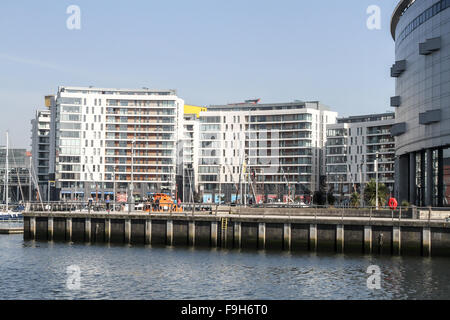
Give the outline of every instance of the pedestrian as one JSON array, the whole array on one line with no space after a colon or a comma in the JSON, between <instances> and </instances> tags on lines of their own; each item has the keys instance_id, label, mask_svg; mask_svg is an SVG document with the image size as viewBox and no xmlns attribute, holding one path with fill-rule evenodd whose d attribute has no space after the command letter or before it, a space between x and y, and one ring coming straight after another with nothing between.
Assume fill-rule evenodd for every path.
<instances>
[{"instance_id":1,"label":"pedestrian","mask_svg":"<svg viewBox=\"0 0 450 320\"><path fill-rule=\"evenodd\" d=\"M110 197L111 196L107 195L106 202L106 208L108 213L110 213Z\"/></svg>"}]
</instances>

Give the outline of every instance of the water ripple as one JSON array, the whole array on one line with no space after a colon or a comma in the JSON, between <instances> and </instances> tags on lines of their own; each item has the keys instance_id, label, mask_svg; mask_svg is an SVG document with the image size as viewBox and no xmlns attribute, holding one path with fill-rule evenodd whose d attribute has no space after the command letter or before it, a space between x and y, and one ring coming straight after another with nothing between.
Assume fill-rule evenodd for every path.
<instances>
[{"instance_id":1,"label":"water ripple","mask_svg":"<svg viewBox=\"0 0 450 320\"><path fill-rule=\"evenodd\" d=\"M0 235L0 299L212 299L448 299L450 291L450 259L435 258L343 255L306 253L300 254L234 251L230 250L179 248L162 248L143 246L94 245L35 242L24 242L21 235ZM368 276L366 272L368 265L380 265L382 274L381 290L368 290L366 283ZM66 268L71 265L79 265L81 272L81 290L69 290L66 286L67 277Z\"/></svg>"}]
</instances>

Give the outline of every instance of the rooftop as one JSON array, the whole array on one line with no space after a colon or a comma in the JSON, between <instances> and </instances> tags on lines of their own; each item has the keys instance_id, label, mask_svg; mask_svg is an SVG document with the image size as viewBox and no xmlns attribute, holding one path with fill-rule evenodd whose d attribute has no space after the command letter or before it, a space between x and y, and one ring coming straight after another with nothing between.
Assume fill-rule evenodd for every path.
<instances>
[{"instance_id":1,"label":"rooftop","mask_svg":"<svg viewBox=\"0 0 450 320\"><path fill-rule=\"evenodd\" d=\"M388 113L374 114L362 115L346 117L337 119L337 123L350 123L367 122L378 121L391 119L395 119L395 113L393 112L386 112Z\"/></svg>"},{"instance_id":2,"label":"rooftop","mask_svg":"<svg viewBox=\"0 0 450 320\"><path fill-rule=\"evenodd\" d=\"M131 95L144 95L153 94L172 95L176 95L176 90L172 89L156 90L158 89L151 89L144 87L140 89L113 88L103 88L90 86L86 87L66 86L58 86L58 92L80 92L85 94L89 93L98 94L108 94Z\"/></svg>"},{"instance_id":3,"label":"rooftop","mask_svg":"<svg viewBox=\"0 0 450 320\"><path fill-rule=\"evenodd\" d=\"M259 103L259 98L254 100L247 100L243 103L234 103L223 105L212 105L208 107L208 111L250 111L273 110L303 109L310 108L318 110L327 111L331 111L328 107L322 104L318 101L310 101L308 102L297 100L293 102L260 104Z\"/></svg>"},{"instance_id":4,"label":"rooftop","mask_svg":"<svg viewBox=\"0 0 450 320\"><path fill-rule=\"evenodd\" d=\"M395 33L397 25L401 17L404 13L416 0L401 0L398 4L393 13L391 19L391 34L393 39L395 40Z\"/></svg>"}]
</instances>

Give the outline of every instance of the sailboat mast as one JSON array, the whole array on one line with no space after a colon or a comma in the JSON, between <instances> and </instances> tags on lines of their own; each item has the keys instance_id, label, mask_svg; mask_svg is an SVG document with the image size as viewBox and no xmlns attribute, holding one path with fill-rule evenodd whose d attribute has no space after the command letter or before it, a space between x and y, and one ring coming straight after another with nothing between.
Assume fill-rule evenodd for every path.
<instances>
[{"instance_id":1,"label":"sailboat mast","mask_svg":"<svg viewBox=\"0 0 450 320\"><path fill-rule=\"evenodd\" d=\"M32 163L32 156L30 156L29 161L30 161L29 166L29 203L31 203L32 197L32 175L31 171Z\"/></svg>"},{"instance_id":2,"label":"sailboat mast","mask_svg":"<svg viewBox=\"0 0 450 320\"><path fill-rule=\"evenodd\" d=\"M6 174L5 172L6 178L6 211L8 211L9 199L8 191L9 187L9 151L9 147L8 130L6 133Z\"/></svg>"}]
</instances>

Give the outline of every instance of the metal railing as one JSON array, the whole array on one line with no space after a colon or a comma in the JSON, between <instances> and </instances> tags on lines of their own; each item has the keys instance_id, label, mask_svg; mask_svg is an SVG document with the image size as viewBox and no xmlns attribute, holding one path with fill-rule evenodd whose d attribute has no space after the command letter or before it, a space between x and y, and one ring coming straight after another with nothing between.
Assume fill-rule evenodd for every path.
<instances>
[{"instance_id":1,"label":"metal railing","mask_svg":"<svg viewBox=\"0 0 450 320\"><path fill-rule=\"evenodd\" d=\"M135 205L135 210L131 210L133 214L142 214L197 215L205 214L210 215L261 216L306 217L314 217L314 219L327 217L332 218L368 218L370 222L373 219L391 219L392 221L411 220L416 220L439 221L450 222L450 208L440 207L419 207L411 206L405 207L399 206L396 210L392 210L388 207L355 207L342 206L338 207L322 205L308 205L296 203L292 204L284 203L270 203L247 206L236 204L187 203L181 203L182 212L173 209L171 205L164 210L154 210L151 203L145 203L150 210L139 210L139 205ZM117 204L115 209L113 203L97 202L76 201L75 202L27 203L25 212L49 212L101 214L107 213L112 214L128 214L127 208L122 204Z\"/></svg>"}]
</instances>

